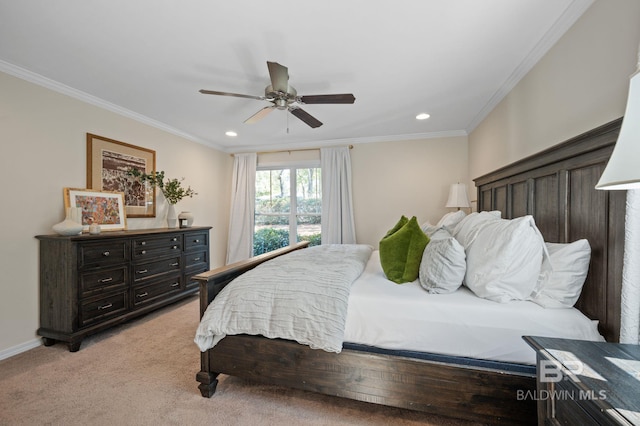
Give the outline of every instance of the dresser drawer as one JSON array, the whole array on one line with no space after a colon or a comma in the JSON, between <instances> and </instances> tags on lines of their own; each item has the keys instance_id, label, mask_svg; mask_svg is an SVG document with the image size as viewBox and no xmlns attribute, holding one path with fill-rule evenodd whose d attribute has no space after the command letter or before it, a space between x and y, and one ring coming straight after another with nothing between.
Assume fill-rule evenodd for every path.
<instances>
[{"instance_id":1,"label":"dresser drawer","mask_svg":"<svg viewBox=\"0 0 640 426\"><path fill-rule=\"evenodd\" d=\"M128 265L121 265L121 266L106 268L91 272L80 274L80 293L83 297L93 292L100 291L106 291L117 287L126 285L128 276Z\"/></svg>"},{"instance_id":2,"label":"dresser drawer","mask_svg":"<svg viewBox=\"0 0 640 426\"><path fill-rule=\"evenodd\" d=\"M194 276L207 271L209 270L208 266L203 266L205 267L195 268L189 269L187 273L185 275L185 287L186 289L197 288L199 285L199 281L193 279Z\"/></svg>"},{"instance_id":3,"label":"dresser drawer","mask_svg":"<svg viewBox=\"0 0 640 426\"><path fill-rule=\"evenodd\" d=\"M95 298L81 303L80 322L81 326L87 326L97 322L102 321L110 317L114 317L126 311L128 307L128 301L127 292L124 291L119 293L99 298Z\"/></svg>"},{"instance_id":4,"label":"dresser drawer","mask_svg":"<svg viewBox=\"0 0 640 426\"><path fill-rule=\"evenodd\" d=\"M208 247L208 236L209 236L208 232L194 232L190 233L184 233L184 243L185 251L195 250L199 248L204 248Z\"/></svg>"},{"instance_id":5,"label":"dresser drawer","mask_svg":"<svg viewBox=\"0 0 640 426\"><path fill-rule=\"evenodd\" d=\"M134 307L139 307L166 296L172 293L176 293L181 291L181 279L179 275L175 275L175 276L163 279L163 280L137 287L133 291L133 301Z\"/></svg>"},{"instance_id":6,"label":"dresser drawer","mask_svg":"<svg viewBox=\"0 0 640 426\"><path fill-rule=\"evenodd\" d=\"M132 240L133 248L133 258L137 261L147 259L153 259L158 257L167 255L169 256L182 251L182 236L178 234L168 234L168 235L143 238L137 238Z\"/></svg>"},{"instance_id":7,"label":"dresser drawer","mask_svg":"<svg viewBox=\"0 0 640 426\"><path fill-rule=\"evenodd\" d=\"M187 268L194 267L202 265L208 265L208 250L203 250L205 251L200 251L189 253L184 254L185 266Z\"/></svg>"},{"instance_id":8,"label":"dresser drawer","mask_svg":"<svg viewBox=\"0 0 640 426\"><path fill-rule=\"evenodd\" d=\"M150 262L140 263L135 263L133 267L133 277L134 283L146 280L159 275L181 270L181 256L176 256L178 257L166 258Z\"/></svg>"},{"instance_id":9,"label":"dresser drawer","mask_svg":"<svg viewBox=\"0 0 640 426\"><path fill-rule=\"evenodd\" d=\"M129 244L128 240L111 240L98 243L93 243L81 244L78 246L79 266L81 268L104 266L128 262L129 258Z\"/></svg>"}]
</instances>

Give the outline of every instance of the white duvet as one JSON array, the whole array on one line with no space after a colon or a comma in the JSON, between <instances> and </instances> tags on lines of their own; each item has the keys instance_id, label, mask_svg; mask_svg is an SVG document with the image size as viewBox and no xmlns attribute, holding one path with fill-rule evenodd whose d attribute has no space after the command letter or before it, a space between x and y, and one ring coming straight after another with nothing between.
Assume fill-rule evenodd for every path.
<instances>
[{"instance_id":1,"label":"white duvet","mask_svg":"<svg viewBox=\"0 0 640 426\"><path fill-rule=\"evenodd\" d=\"M386 279L380 266L379 254L376 250L372 255L365 270L352 286L344 337L345 341L394 350L409 350L490 360L535 364L535 352L522 339L522 335L528 335L600 341L604 340L597 330L597 323L590 320L575 308L546 309L532 302L522 301L499 303L479 298L464 286L450 294L429 294L420 286L418 281L399 285Z\"/></svg>"},{"instance_id":2,"label":"white duvet","mask_svg":"<svg viewBox=\"0 0 640 426\"><path fill-rule=\"evenodd\" d=\"M370 246L335 246L314 247L294 252L261 265L235 280L220 293L206 311L198 328L195 341L202 351L212 347L226 335L248 334L287 339L332 352L340 352L344 341L392 350L405 350L535 365L535 352L521 338L525 335L604 341L597 329L597 322L589 319L575 308L547 309L528 301L496 302L479 298L464 286L451 294L429 294L416 281L399 285L386 279L380 264L378 251L372 251ZM269 279L255 277L265 271ZM308 278L313 278L312 284L301 285ZM346 252L352 247L358 247L355 253ZM233 299L238 306L232 307Z\"/></svg>"},{"instance_id":3,"label":"white duvet","mask_svg":"<svg viewBox=\"0 0 640 426\"><path fill-rule=\"evenodd\" d=\"M331 352L341 352L349 297L351 285L362 272L372 252L371 245L322 245L292 252L287 255L273 259L238 277L221 291L205 312L196 333L195 341L202 352L211 348L227 335L243 334L262 335L266 337L293 340L316 349L321 349Z\"/></svg>"}]
</instances>

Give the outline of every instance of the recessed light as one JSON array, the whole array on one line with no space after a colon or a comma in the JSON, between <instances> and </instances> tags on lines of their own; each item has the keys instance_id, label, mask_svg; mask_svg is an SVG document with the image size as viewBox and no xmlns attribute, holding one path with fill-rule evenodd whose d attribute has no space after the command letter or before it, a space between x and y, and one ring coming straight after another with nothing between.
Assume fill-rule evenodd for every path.
<instances>
[{"instance_id":1,"label":"recessed light","mask_svg":"<svg viewBox=\"0 0 640 426\"><path fill-rule=\"evenodd\" d=\"M424 120L429 118L430 116L429 114L425 113L421 113L416 116L416 119L420 120Z\"/></svg>"},{"instance_id":2,"label":"recessed light","mask_svg":"<svg viewBox=\"0 0 640 426\"><path fill-rule=\"evenodd\" d=\"M228 131L224 134L227 136L232 137L236 137L238 134L234 131Z\"/></svg>"}]
</instances>

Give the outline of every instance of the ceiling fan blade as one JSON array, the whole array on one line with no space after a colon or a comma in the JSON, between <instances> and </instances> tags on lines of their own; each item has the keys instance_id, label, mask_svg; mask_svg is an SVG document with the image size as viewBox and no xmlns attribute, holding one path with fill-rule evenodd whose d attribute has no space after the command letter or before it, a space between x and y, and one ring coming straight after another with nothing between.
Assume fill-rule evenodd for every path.
<instances>
[{"instance_id":1,"label":"ceiling fan blade","mask_svg":"<svg viewBox=\"0 0 640 426\"><path fill-rule=\"evenodd\" d=\"M271 85L274 91L279 92L288 93L288 83L289 77L288 72L288 68L275 62L271 62L267 61L271 81Z\"/></svg>"},{"instance_id":2,"label":"ceiling fan blade","mask_svg":"<svg viewBox=\"0 0 640 426\"><path fill-rule=\"evenodd\" d=\"M244 121L244 123L248 124L252 124L257 122L264 118L267 115L277 107L274 105L265 107Z\"/></svg>"},{"instance_id":3,"label":"ceiling fan blade","mask_svg":"<svg viewBox=\"0 0 640 426\"><path fill-rule=\"evenodd\" d=\"M246 98L260 100L265 100L265 97L248 95L233 93L208 90L206 90L202 89L198 91L203 94L217 95L228 96Z\"/></svg>"},{"instance_id":4,"label":"ceiling fan blade","mask_svg":"<svg viewBox=\"0 0 640 426\"><path fill-rule=\"evenodd\" d=\"M353 94L331 94L327 95L311 95L301 96L300 99L301 102L307 104L352 104L355 102L355 98Z\"/></svg>"},{"instance_id":5,"label":"ceiling fan blade","mask_svg":"<svg viewBox=\"0 0 640 426\"><path fill-rule=\"evenodd\" d=\"M305 111L299 108L289 108L290 113L295 116L304 122L312 128L316 128L322 126L323 123L318 120Z\"/></svg>"}]
</instances>

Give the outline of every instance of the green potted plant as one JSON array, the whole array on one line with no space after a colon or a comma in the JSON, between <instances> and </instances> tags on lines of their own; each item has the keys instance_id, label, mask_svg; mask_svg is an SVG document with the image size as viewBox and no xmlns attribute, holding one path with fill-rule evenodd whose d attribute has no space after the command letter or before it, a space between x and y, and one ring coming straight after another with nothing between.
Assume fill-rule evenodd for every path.
<instances>
[{"instance_id":1,"label":"green potted plant","mask_svg":"<svg viewBox=\"0 0 640 426\"><path fill-rule=\"evenodd\" d=\"M184 187L181 185L184 178L178 179L165 179L165 171L153 172L149 174L134 168L128 171L128 174L137 178L142 182L146 182L155 187L159 188L169 205L167 217L168 227L173 228L177 227L177 217L175 211L175 205L185 197L192 197L197 194L190 186Z\"/></svg>"}]
</instances>

